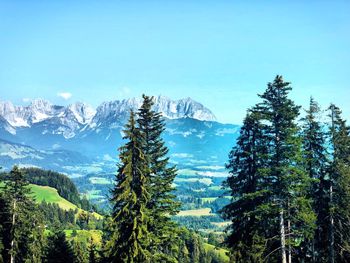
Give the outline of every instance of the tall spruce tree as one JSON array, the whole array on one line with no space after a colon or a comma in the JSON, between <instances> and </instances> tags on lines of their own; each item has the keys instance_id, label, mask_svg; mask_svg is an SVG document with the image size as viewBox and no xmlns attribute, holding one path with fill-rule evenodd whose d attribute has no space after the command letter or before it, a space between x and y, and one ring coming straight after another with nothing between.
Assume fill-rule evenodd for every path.
<instances>
[{"instance_id":1,"label":"tall spruce tree","mask_svg":"<svg viewBox=\"0 0 350 263\"><path fill-rule=\"evenodd\" d=\"M160 113L155 112L152 108L154 104L154 98L149 96L143 95L143 103L138 112L138 122L140 130L144 138L144 143L142 148L149 168L147 176L149 179L149 187L150 199L147 207L150 211L149 230L152 234L153 260L173 261L171 254L177 250L175 245L177 236L176 225L171 220L169 216L177 213L181 205L175 199L173 183L176 175L176 167L169 165L168 149L165 145L162 134L165 129L165 125L162 117Z\"/></svg>"},{"instance_id":2,"label":"tall spruce tree","mask_svg":"<svg viewBox=\"0 0 350 263\"><path fill-rule=\"evenodd\" d=\"M311 97L309 107L306 111L306 116L302 120L303 155L303 158L305 170L312 182L309 192L309 196L313 199L313 208L317 216L315 237L309 245L307 250L299 256L306 257L306 253L311 254L311 262L327 261L328 256L327 249L328 245L329 219L329 177L327 173L329 164L326 141L326 131L324 126L321 121L321 110L317 102Z\"/></svg>"},{"instance_id":3,"label":"tall spruce tree","mask_svg":"<svg viewBox=\"0 0 350 263\"><path fill-rule=\"evenodd\" d=\"M311 207L311 199L306 195L310 184L310 180L302 168L301 163L301 143L296 122L299 112L300 107L295 105L293 101L287 97L291 89L290 83L284 81L282 76L276 76L273 82L268 84L266 91L260 97L264 100L254 108L255 112L260 114L262 121L265 125L263 130L264 136L269 143L268 150L267 166L264 177L264 188L268 191L269 198L267 203L263 205L264 210L269 213L270 227L266 227L268 238L268 244L270 252L269 256L271 261L274 251L280 251L280 262L284 263L292 261L293 248L300 247L307 239L311 239L313 235L315 216ZM279 241L275 240L275 236L279 236Z\"/></svg>"},{"instance_id":4,"label":"tall spruce tree","mask_svg":"<svg viewBox=\"0 0 350 263\"><path fill-rule=\"evenodd\" d=\"M151 255L149 248L149 233L147 228L149 219L149 212L147 207L150 197L147 188L149 184L147 176L149 170L143 149L144 141L144 137L139 128L136 127L135 113L131 111L129 120L124 131L124 139L129 140L126 144L120 148L120 164L116 178L116 184L112 192L111 202L113 203L112 220L112 234L108 243L110 262L149 262Z\"/></svg>"},{"instance_id":5,"label":"tall spruce tree","mask_svg":"<svg viewBox=\"0 0 350 263\"><path fill-rule=\"evenodd\" d=\"M223 218L231 220L230 230L226 242L231 249L231 257L234 262L262 262L264 253L265 246L263 217L259 211L259 207L266 198L266 192L262 187L261 183L267 147L262 132L263 125L259 122L258 114L248 113L244 121L240 131L240 135L237 139L236 147L234 146L229 155L229 161L226 167L229 171L230 175L223 186L230 188L232 199L231 203L224 207L221 211Z\"/></svg>"},{"instance_id":6,"label":"tall spruce tree","mask_svg":"<svg viewBox=\"0 0 350 263\"><path fill-rule=\"evenodd\" d=\"M43 234L44 228L37 210L37 207L31 197L31 191L25 177L24 173L15 166L5 178L4 183L4 209L2 212L3 240L4 244L3 257L5 262L41 262L42 258L42 253L44 242Z\"/></svg>"},{"instance_id":7,"label":"tall spruce tree","mask_svg":"<svg viewBox=\"0 0 350 263\"><path fill-rule=\"evenodd\" d=\"M330 140L332 152L331 154L332 158L329 173L330 178L329 195L330 206L329 221L329 262L346 262L350 261L350 129L345 120L342 119L341 110L333 104L329 107L330 113Z\"/></svg>"}]
</instances>

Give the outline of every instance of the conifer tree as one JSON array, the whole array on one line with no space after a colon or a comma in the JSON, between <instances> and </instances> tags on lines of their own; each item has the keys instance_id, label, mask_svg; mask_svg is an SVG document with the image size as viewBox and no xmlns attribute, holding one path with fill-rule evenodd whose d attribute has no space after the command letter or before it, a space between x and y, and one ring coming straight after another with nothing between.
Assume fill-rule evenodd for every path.
<instances>
[{"instance_id":1,"label":"conifer tree","mask_svg":"<svg viewBox=\"0 0 350 263\"><path fill-rule=\"evenodd\" d=\"M288 98L288 94L291 89L289 82L284 82L282 76L276 76L273 82L268 84L267 90L260 97L264 100L251 110L251 115L246 118L235 148L231 152L228 167L231 174L227 181L227 185L231 188L232 202L223 211L224 216L232 220L231 230L235 230L229 234L228 242L234 249L234 258L239 262L245 262L278 261L284 263L292 261L292 253L296 248L303 251L302 247L313 235L315 216L312 210L310 197L308 193L310 186L310 179L305 172L302 165L301 143L296 122L300 107L296 106L293 101ZM276 257L276 251L280 251L280 256Z\"/></svg>"},{"instance_id":2,"label":"conifer tree","mask_svg":"<svg viewBox=\"0 0 350 263\"><path fill-rule=\"evenodd\" d=\"M151 254L148 250L149 244L149 235L147 227L149 219L149 213L147 210L147 206L150 196L147 187L149 184L146 176L150 172L143 151L144 139L143 135L136 126L135 114L131 111L129 120L124 131L124 139L128 140L126 144L120 148L120 164L116 178L116 184L112 192L111 202L113 203L112 220L112 233L108 244L110 261L113 262L149 262Z\"/></svg>"},{"instance_id":3,"label":"conifer tree","mask_svg":"<svg viewBox=\"0 0 350 263\"><path fill-rule=\"evenodd\" d=\"M329 262L346 262L350 260L350 178L350 129L345 120L342 119L341 114L341 110L333 104L329 107L331 120L330 129L330 140L332 152L332 158L329 173L330 178L329 195L330 209L329 218Z\"/></svg>"},{"instance_id":4,"label":"conifer tree","mask_svg":"<svg viewBox=\"0 0 350 263\"><path fill-rule=\"evenodd\" d=\"M59 231L52 234L48 237L48 243L46 257L46 261L44 262L51 263L74 263L75 257L74 258L74 253L72 248L66 239L66 235L63 231Z\"/></svg>"},{"instance_id":5,"label":"conifer tree","mask_svg":"<svg viewBox=\"0 0 350 263\"><path fill-rule=\"evenodd\" d=\"M165 145L162 134L165 129L165 125L160 113L155 112L152 108L154 104L153 97L143 95L143 103L138 112L138 123L144 138L143 150L149 169L147 176L149 179L149 187L150 199L147 207L150 211L151 217L149 221L149 230L152 234L152 240L154 252L154 257L162 258L162 260L167 260L172 261L170 254L177 249L174 245L177 237L176 225L170 219L169 215L174 215L179 211L180 204L175 201L175 195L171 192L174 190L173 183L176 173L176 167L169 165L168 149ZM153 260L161 260L156 258Z\"/></svg>"},{"instance_id":6,"label":"conifer tree","mask_svg":"<svg viewBox=\"0 0 350 263\"><path fill-rule=\"evenodd\" d=\"M89 251L89 263L95 263L97 262L96 253L96 246L94 242L93 238L90 238Z\"/></svg>"},{"instance_id":7,"label":"conifer tree","mask_svg":"<svg viewBox=\"0 0 350 263\"><path fill-rule=\"evenodd\" d=\"M284 81L282 76L276 76L273 82L268 84L266 91L262 95L258 95L264 100L256 106L256 111L261 114L262 120L266 125L263 132L269 143L268 150L268 157L267 172L264 180L266 184L266 188L269 192L269 200L266 207L270 214L271 221L271 227L269 231L272 236L279 235L279 240L278 245L274 244L272 246L280 249L280 262L284 263L292 261L292 257L293 247L299 247L301 241L312 238L313 234L315 216L311 208L311 200L307 195L307 191L311 182L301 166L301 141L298 135L298 128L296 123L296 119L299 115L299 106L296 106L292 100L287 97L291 88L290 83ZM275 225L280 226L276 229Z\"/></svg>"},{"instance_id":8,"label":"conifer tree","mask_svg":"<svg viewBox=\"0 0 350 263\"><path fill-rule=\"evenodd\" d=\"M230 188L232 198L231 203L224 207L221 212L223 217L232 221L230 227L230 231L226 240L227 245L231 248L232 253L231 257L234 262L263 262L264 246L263 221L260 214L258 214L258 208L266 198L266 192L262 187L261 181L262 179L262 170L264 166L264 160L266 156L266 144L263 139L262 129L262 125L259 121L257 114L252 113L248 113L241 128L239 136L236 143L229 155L229 161L226 167L229 171L230 175L223 186Z\"/></svg>"},{"instance_id":9,"label":"conifer tree","mask_svg":"<svg viewBox=\"0 0 350 263\"><path fill-rule=\"evenodd\" d=\"M74 254L74 263L89 263L89 257L86 244L76 239L75 241L74 238L72 242L71 242Z\"/></svg>"},{"instance_id":10,"label":"conifer tree","mask_svg":"<svg viewBox=\"0 0 350 263\"><path fill-rule=\"evenodd\" d=\"M37 208L31 197L31 191L26 180L24 173L15 166L5 178L4 194L5 200L4 205L4 209L2 212L3 224L4 250L3 256L5 262L23 262L27 261L36 262L41 262L43 243L44 242L43 233L44 229L38 213Z\"/></svg>"},{"instance_id":11,"label":"conifer tree","mask_svg":"<svg viewBox=\"0 0 350 263\"><path fill-rule=\"evenodd\" d=\"M305 257L305 253L309 253L312 255L311 262L322 261L327 261L327 255L329 223L329 178L327 173L329 162L327 155L326 136L325 128L320 120L321 116L321 110L317 102L311 97L309 107L306 111L306 115L302 120L303 155L304 166L309 178L313 180L309 191L309 195L313 200L313 208L316 214L317 219L315 236L308 248L309 249L300 256Z\"/></svg>"}]
</instances>

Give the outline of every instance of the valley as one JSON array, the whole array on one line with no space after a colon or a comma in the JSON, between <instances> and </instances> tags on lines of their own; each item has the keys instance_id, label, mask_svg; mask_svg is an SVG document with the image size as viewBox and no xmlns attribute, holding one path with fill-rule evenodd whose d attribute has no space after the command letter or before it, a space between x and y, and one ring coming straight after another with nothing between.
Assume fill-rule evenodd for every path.
<instances>
[{"instance_id":1,"label":"valley","mask_svg":"<svg viewBox=\"0 0 350 263\"><path fill-rule=\"evenodd\" d=\"M86 197L90 202L107 211L111 209L109 202L110 190L113 186L118 162L118 149L123 142L123 126L126 120L129 109L137 110L141 101L137 97L125 100L105 102L95 109L85 103L75 103L66 107L52 104L44 99L33 100L28 106L16 106L9 102L0 102L0 163L5 171L10 169L14 164L23 167L38 167L62 173L71 178L77 187L82 197ZM238 134L239 126L219 123L213 113L203 105L189 98L175 101L158 95L155 99L154 109L164 116L166 127L163 137L169 150L170 163L178 169L174 184L176 198L182 203L181 210L174 220L194 230L206 232L220 232L224 231L223 222L218 213L221 208L229 202L230 198L222 187L222 182L227 178L227 172L224 167L229 151L233 145Z\"/></svg>"}]
</instances>

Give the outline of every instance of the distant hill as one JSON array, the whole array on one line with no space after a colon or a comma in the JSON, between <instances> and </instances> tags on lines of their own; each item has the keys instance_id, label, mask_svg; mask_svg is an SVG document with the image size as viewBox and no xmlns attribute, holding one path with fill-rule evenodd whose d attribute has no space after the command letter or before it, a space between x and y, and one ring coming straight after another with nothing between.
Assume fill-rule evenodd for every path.
<instances>
[{"instance_id":1,"label":"distant hill","mask_svg":"<svg viewBox=\"0 0 350 263\"><path fill-rule=\"evenodd\" d=\"M54 203L58 205L61 209L66 210L77 210L77 215L78 215L83 212L88 213L89 213L98 219L102 219L102 216L96 212L90 213L90 211L86 211L78 207L74 204L65 199L58 194L57 189L51 187L32 184L30 184L30 187L32 191L33 195L34 198L36 202L40 203L44 201L48 203Z\"/></svg>"},{"instance_id":2,"label":"distant hill","mask_svg":"<svg viewBox=\"0 0 350 263\"><path fill-rule=\"evenodd\" d=\"M71 210L77 211L76 215L78 216L80 213L84 212L93 216L97 219L102 219L101 215L95 212L91 212L90 210L82 209L80 205L75 204L62 197L58 192L58 190L54 188L49 186L45 186L34 184L29 184L30 189L31 187L32 196L37 203L41 203L44 202L53 204L57 204L60 208L66 211ZM5 183L1 182L0 182L0 192Z\"/></svg>"}]
</instances>

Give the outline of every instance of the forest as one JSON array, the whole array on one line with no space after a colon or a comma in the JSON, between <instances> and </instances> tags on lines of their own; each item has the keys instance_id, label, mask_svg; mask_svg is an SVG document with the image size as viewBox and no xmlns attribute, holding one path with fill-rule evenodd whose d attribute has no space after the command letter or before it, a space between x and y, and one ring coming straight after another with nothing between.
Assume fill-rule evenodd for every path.
<instances>
[{"instance_id":1,"label":"forest","mask_svg":"<svg viewBox=\"0 0 350 263\"><path fill-rule=\"evenodd\" d=\"M143 95L143 104L137 112L131 111L123 132L124 145L118 149L119 160L110 195L111 211L100 209L81 196L69 178L53 171L46 171L36 168L20 168L16 166L9 172L2 172L0 178L0 262L66 262L92 263L97 262L185 262L204 263L227 262L280 262L284 263L301 262L350 262L350 129L337 106L333 104L323 110L312 96L307 109L303 109L290 98L291 84L278 74L259 97L260 102L248 109L235 145L229 153L226 168L230 174L221 186L228 191L229 199L223 197L205 205L219 214L228 223L225 232L219 236L212 233L205 235L194 230L199 225L210 228L211 223L205 216L200 218L188 218L174 217L180 212L181 202L176 198L174 180L177 174L177 167L170 162L169 151L162 136L166 126L162 116L153 109L153 97ZM65 206L60 206L45 199L38 202L40 195L49 191L58 196Z\"/></svg>"}]
</instances>

